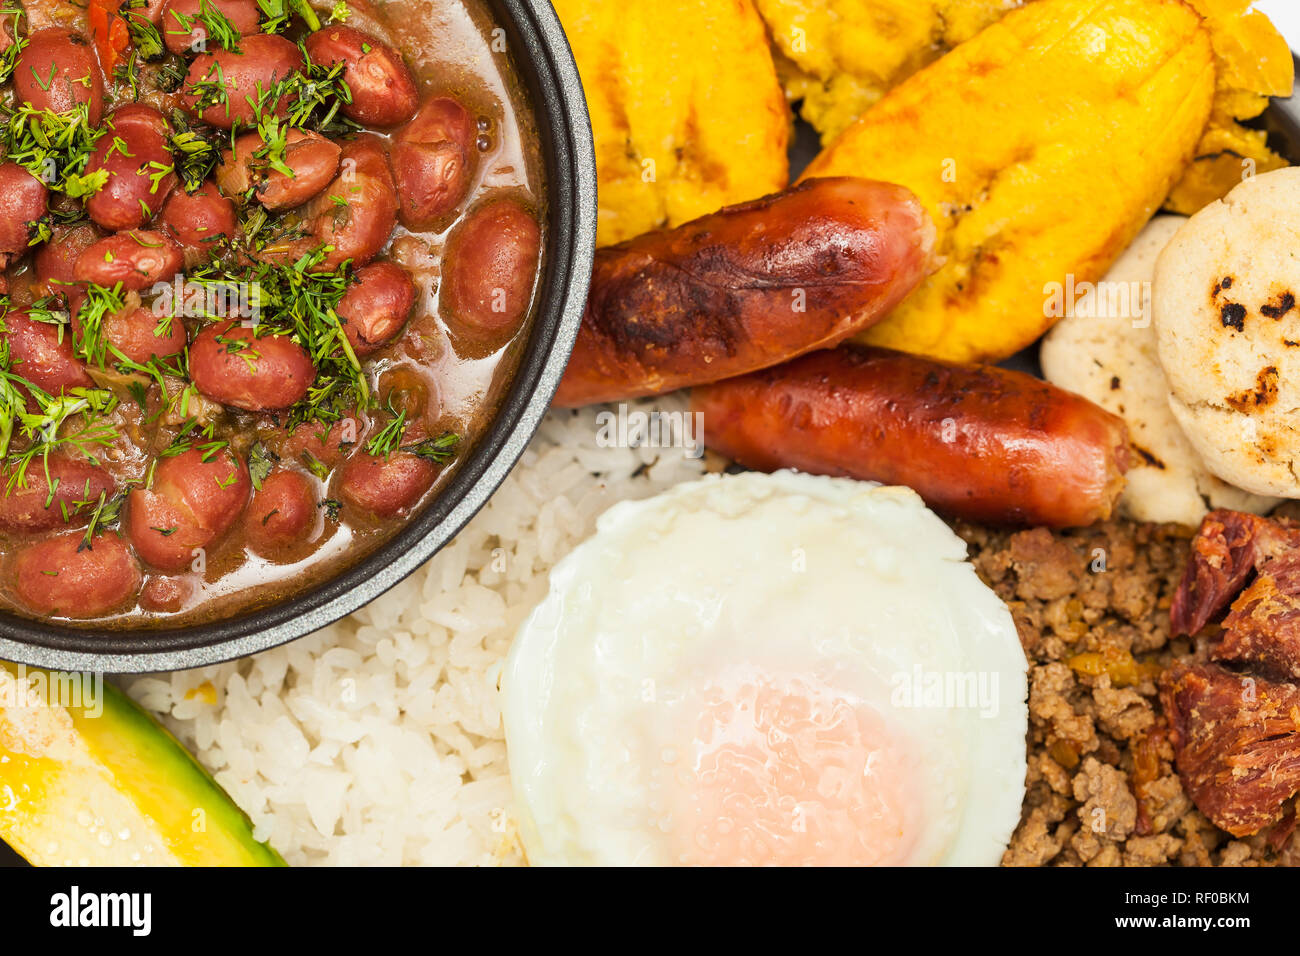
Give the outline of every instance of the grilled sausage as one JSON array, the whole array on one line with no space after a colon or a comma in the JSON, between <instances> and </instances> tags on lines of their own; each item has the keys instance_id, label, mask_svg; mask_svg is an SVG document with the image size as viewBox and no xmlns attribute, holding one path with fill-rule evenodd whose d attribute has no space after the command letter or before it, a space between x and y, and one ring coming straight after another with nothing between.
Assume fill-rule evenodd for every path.
<instances>
[{"instance_id":1,"label":"grilled sausage","mask_svg":"<svg viewBox=\"0 0 1300 956\"><path fill-rule=\"evenodd\" d=\"M706 445L742 464L766 472L789 467L815 474L851 477L913 487L932 507L954 516L987 523L1060 527L1086 526L1109 516L1121 491L1128 462L1128 434L1123 421L1081 397L1024 374L992 367L943 363L887 350L845 346L808 355L784 365L694 390L691 409L700 414Z\"/></svg>"},{"instance_id":2,"label":"grilled sausage","mask_svg":"<svg viewBox=\"0 0 1300 956\"><path fill-rule=\"evenodd\" d=\"M922 281L933 265L934 227L913 195L902 187L857 178L811 180L778 194L721 211L667 231L652 233L597 252L589 298L575 348L554 403L568 407L659 393L715 381L775 365L811 350L831 347L881 319Z\"/></svg>"}]
</instances>

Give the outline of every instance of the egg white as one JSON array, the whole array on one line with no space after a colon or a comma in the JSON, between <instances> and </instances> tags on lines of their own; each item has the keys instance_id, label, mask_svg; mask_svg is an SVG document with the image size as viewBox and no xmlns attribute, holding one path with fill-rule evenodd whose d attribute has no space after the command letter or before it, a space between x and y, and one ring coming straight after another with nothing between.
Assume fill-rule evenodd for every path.
<instances>
[{"instance_id":1,"label":"egg white","mask_svg":"<svg viewBox=\"0 0 1300 956\"><path fill-rule=\"evenodd\" d=\"M995 865L1020 817L1025 775L1026 661L1008 610L965 561L965 544L909 490L786 472L704 478L645 501L620 503L600 518L597 533L552 569L549 594L519 630L502 673L502 706L521 837L532 864L671 865L693 858L682 849L710 843L683 799L695 779L691 731L710 700L737 719L718 732L744 731L750 711L730 704L772 681L828 701L826 711L887 729L906 794L893 802L904 807L903 864ZM765 740L776 751L796 745L769 726ZM755 837L780 844L779 829ZM762 778L763 769L746 768L746 779ZM795 828L803 806L789 808Z\"/></svg>"}]
</instances>

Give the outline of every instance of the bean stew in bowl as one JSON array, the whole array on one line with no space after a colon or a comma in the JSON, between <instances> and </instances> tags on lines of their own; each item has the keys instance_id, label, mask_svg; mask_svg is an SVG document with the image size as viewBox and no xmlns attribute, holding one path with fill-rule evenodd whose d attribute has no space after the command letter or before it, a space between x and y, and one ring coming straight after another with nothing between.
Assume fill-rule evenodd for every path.
<instances>
[{"instance_id":1,"label":"bean stew in bowl","mask_svg":"<svg viewBox=\"0 0 1300 956\"><path fill-rule=\"evenodd\" d=\"M319 626L391 585L454 532L503 476L544 409L573 336L589 267L590 239L571 198L549 189L557 157L589 163L565 83L568 50L530 3L483 5L477 0L89 0L8 0L0 15L0 284L0 632L10 638L22 617L64 649L93 652L100 640L146 654L138 668L177 661L147 660L152 634L176 650L197 634L206 645L278 628L265 647ZM255 648L233 645L183 660L198 664Z\"/></svg>"}]
</instances>

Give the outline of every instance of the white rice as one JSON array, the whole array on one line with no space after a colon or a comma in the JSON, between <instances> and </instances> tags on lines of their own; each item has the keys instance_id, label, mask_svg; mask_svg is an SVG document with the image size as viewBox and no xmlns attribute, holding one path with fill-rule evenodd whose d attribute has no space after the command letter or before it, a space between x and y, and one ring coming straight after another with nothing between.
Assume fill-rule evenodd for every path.
<instances>
[{"instance_id":1,"label":"white rice","mask_svg":"<svg viewBox=\"0 0 1300 956\"><path fill-rule=\"evenodd\" d=\"M497 673L516 628L546 591L548 569L594 530L596 517L618 500L647 497L703 473L705 465L676 448L597 447L597 409L551 413L519 464L486 506L455 540L410 578L356 614L308 638L234 663L129 681L128 693L160 716L253 820L257 839L268 840L293 865L440 865L522 863L513 823L511 790L496 689ZM680 411L684 401L673 396L630 405L628 409Z\"/></svg>"}]
</instances>

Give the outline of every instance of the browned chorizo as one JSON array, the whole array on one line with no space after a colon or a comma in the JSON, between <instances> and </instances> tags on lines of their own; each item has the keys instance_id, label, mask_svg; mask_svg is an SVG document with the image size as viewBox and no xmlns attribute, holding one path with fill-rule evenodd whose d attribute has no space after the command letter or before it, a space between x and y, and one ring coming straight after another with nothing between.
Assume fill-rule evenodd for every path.
<instances>
[{"instance_id":1,"label":"browned chorizo","mask_svg":"<svg viewBox=\"0 0 1300 956\"><path fill-rule=\"evenodd\" d=\"M1028 375L993 367L945 363L882 349L846 346L809 354L790 363L693 390L692 411L699 413L706 445L748 467L764 471L792 467L809 473L849 477L911 487L931 506L950 515L986 523L1059 527L1086 526L1109 516L1122 489L1128 464L1128 433L1123 421L1083 398Z\"/></svg>"},{"instance_id":2,"label":"browned chorizo","mask_svg":"<svg viewBox=\"0 0 1300 956\"><path fill-rule=\"evenodd\" d=\"M730 377L777 364L814 349L831 347L880 320L923 280L933 266L934 227L914 195L900 186L853 178L810 179L784 192L709 215L671 230L652 233L597 251L589 297L574 352L555 398L556 404L567 407L660 393Z\"/></svg>"}]
</instances>

